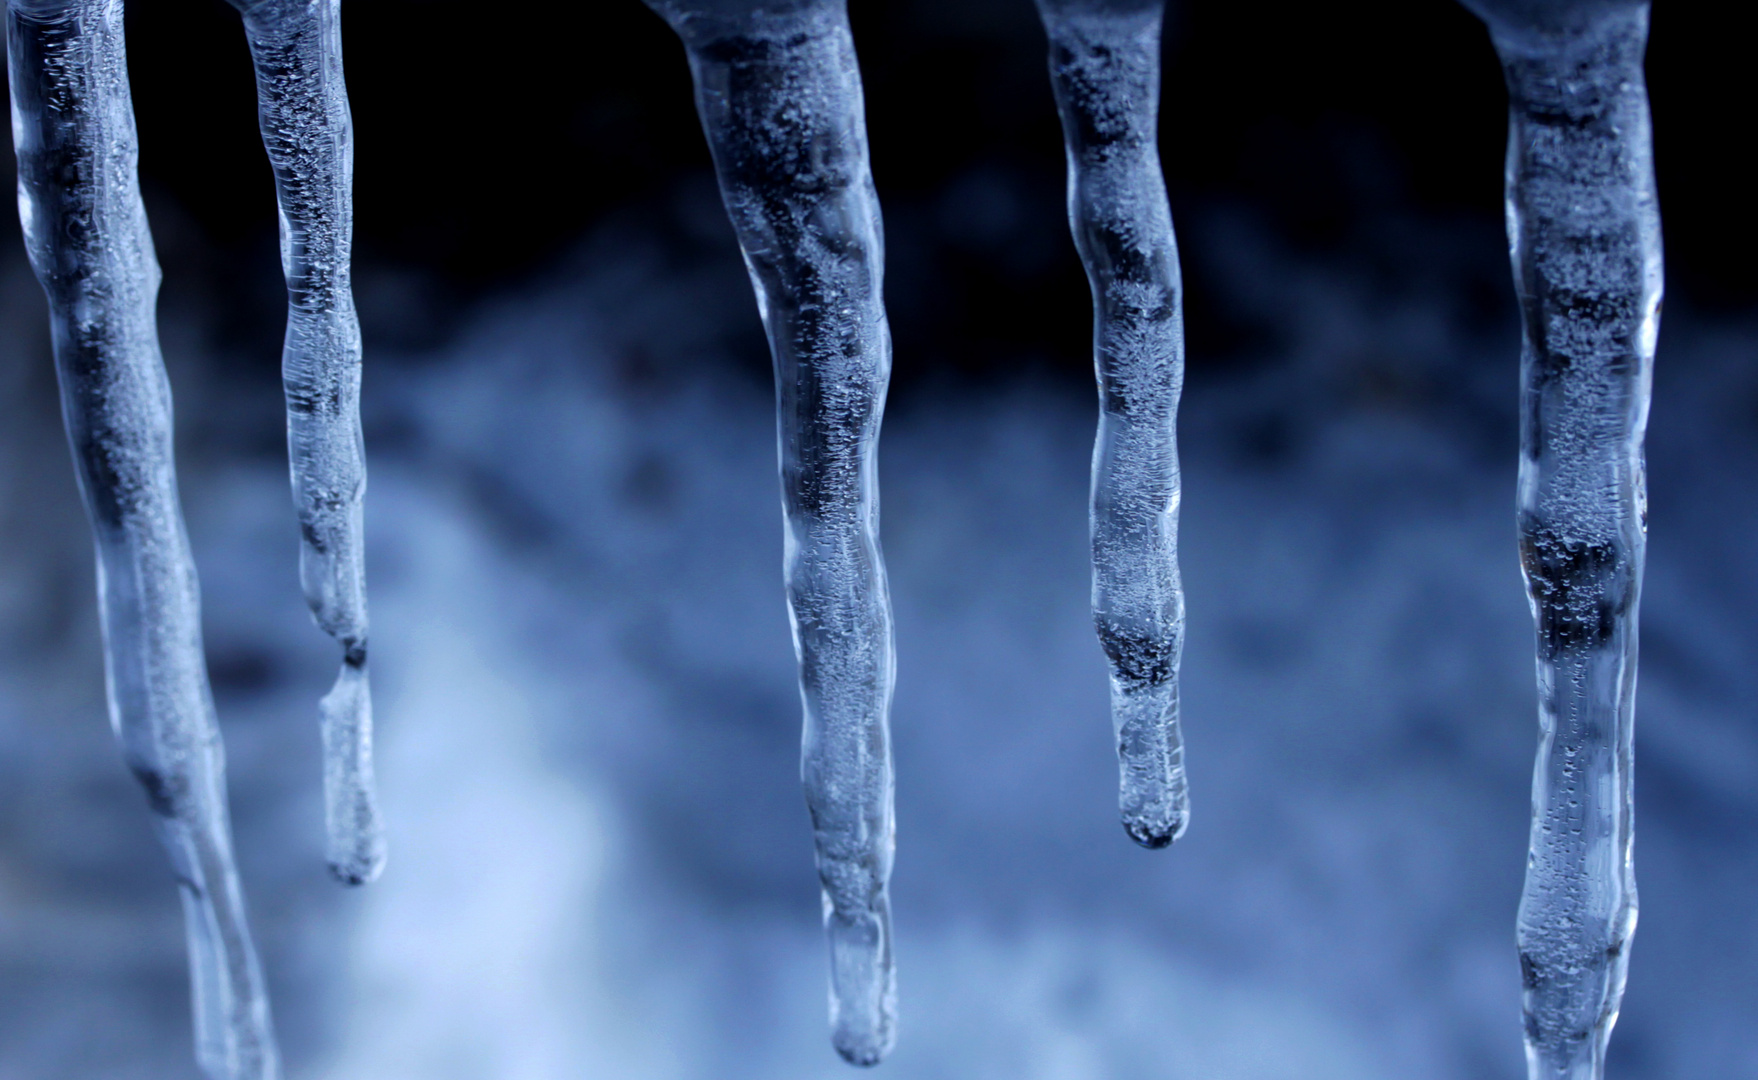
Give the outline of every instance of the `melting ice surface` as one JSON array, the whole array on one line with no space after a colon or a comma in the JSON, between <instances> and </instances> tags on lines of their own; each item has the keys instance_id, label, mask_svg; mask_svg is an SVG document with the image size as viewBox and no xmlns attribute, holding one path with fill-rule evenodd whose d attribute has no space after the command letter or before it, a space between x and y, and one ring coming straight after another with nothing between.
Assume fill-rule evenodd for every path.
<instances>
[{"instance_id":1,"label":"melting ice surface","mask_svg":"<svg viewBox=\"0 0 1758 1080\"><path fill-rule=\"evenodd\" d=\"M784 529L784 576L804 713L800 772L813 829L830 961L830 1012L833 1045L851 1064L875 1065L895 1043L896 987L888 887L895 847L894 784L889 718L895 675L892 611L879 539L878 440L891 367L891 341L882 299L884 248L877 199L870 170L859 72L845 5L839 0L814 0L777 9L748 0L653 0L652 5L679 33L688 54L702 125L770 342L775 378Z\"/></svg>"},{"instance_id":2,"label":"melting ice surface","mask_svg":"<svg viewBox=\"0 0 1758 1080\"><path fill-rule=\"evenodd\" d=\"M1524 333L1518 509L1522 563L1536 625L1540 732L1527 877L1517 921L1531 1080L1598 1080L1624 989L1638 907L1632 861L1634 716L1640 607L1648 515L1644 447L1662 288L1660 228L1643 64L1648 17L1646 4L1582 0L1541 5L1478 0L1504 64L1511 102L1505 210Z\"/></svg>"},{"instance_id":3,"label":"melting ice surface","mask_svg":"<svg viewBox=\"0 0 1758 1080\"><path fill-rule=\"evenodd\" d=\"M899 754L906 1036L881 1069L905 1080L1517 1080L1523 1073L1512 918L1520 893L1532 757L1532 630L1511 541L1508 463L1516 444L1511 319L1474 330L1448 274L1398 290L1280 253L1259 234L1220 215L1183 240L1231 259L1211 272L1286 344L1259 374L1196 378L1186 392L1183 543L1190 608L1212 630L1190 638L1185 700L1221 722L1204 731L1203 819L1170 860L1145 858L1115 834L1103 658L1088 627L1091 383L1022 383L893 404L885 449L887 547L900 631ZM776 554L773 402L750 296L710 182L680 219L712 222L712 252L687 259L632 225L600 235L553 287L483 306L448 345L375 367L372 520L380 768L397 865L373 890L336 890L318 864L315 732L293 722L334 676L334 647L311 631L289 566L285 463L277 450L245 456L279 420L274 391L242 393L171 354L189 440L180 477L206 589L207 638L227 739L239 854L273 987L288 1075L345 1080L847 1078L822 1036L823 946L798 789L798 696ZM63 457L38 288L18 255L0 252L0 688L0 1073L25 1079L189 1076L181 927L135 791L105 731L84 524ZM1758 1076L1748 1028L1758 995L1758 945L1746 916L1758 883L1755 628L1758 437L1749 420L1758 327L1673 316L1650 446L1652 540L1643 615L1643 936L1607 1070L1621 1080ZM1428 267L1449 257L1445 235L1418 234ZM1486 236L1484 280L1506 281L1494 234Z\"/></svg>"},{"instance_id":4,"label":"melting ice surface","mask_svg":"<svg viewBox=\"0 0 1758 1080\"><path fill-rule=\"evenodd\" d=\"M1094 319L1094 364L1099 382L1100 422L1093 458L1091 521L1094 619L1112 670L1112 717L1120 763L1120 807L1126 832L1149 849L1164 847L1180 837L1188 823L1189 805L1179 713L1178 680L1184 633L1184 602L1178 569L1177 524L1180 489L1175 418L1185 373L1180 271L1156 136L1159 108L1162 5L1152 0L1041 0L1039 6L1050 43L1050 74L1066 138L1069 220L1092 287Z\"/></svg>"},{"instance_id":5,"label":"melting ice surface","mask_svg":"<svg viewBox=\"0 0 1758 1080\"><path fill-rule=\"evenodd\" d=\"M155 305L160 276L137 179L139 150L128 84L120 0L51 0L8 5L7 37L14 138L19 164L19 208L30 261L47 297L66 431L94 543L108 713L126 765L143 788L184 908L196 1059L209 1080L276 1080L278 1060L267 996L233 855L224 757L204 655L199 584L179 499L173 452L172 398L159 345Z\"/></svg>"},{"instance_id":6,"label":"melting ice surface","mask_svg":"<svg viewBox=\"0 0 1758 1080\"><path fill-rule=\"evenodd\" d=\"M139 148L129 90L121 4L116 0L17 0L7 6L7 38L14 141L19 163L19 212L31 264L47 296L63 417L95 544L108 712L128 766L144 788L184 904L197 1062L211 1080L272 1080L280 1072L268 1001L232 850L224 756L204 654L200 591L177 488L171 391L159 345L155 303L161 276L138 184ZM383 848L372 791L361 526L364 463L358 406L360 341L349 288L351 145L335 0L238 0L256 69L263 137L275 174L290 308L284 363L293 481L302 534L301 573L311 612L344 649L343 673L322 706L330 869L349 884L371 880L383 865Z\"/></svg>"},{"instance_id":7,"label":"melting ice surface","mask_svg":"<svg viewBox=\"0 0 1758 1080\"><path fill-rule=\"evenodd\" d=\"M362 348L351 288L352 194L352 127L342 67L338 0L231 0L241 13L256 73L262 136L273 171L280 212L282 265L290 297L282 363L292 481L300 525L300 574L308 605L319 626L342 646L343 661L336 683L320 704L328 864L339 881L359 885L375 879L384 866L385 848L373 785L371 749L372 718L367 661L368 627L364 578L363 508L366 474L359 410Z\"/></svg>"}]
</instances>

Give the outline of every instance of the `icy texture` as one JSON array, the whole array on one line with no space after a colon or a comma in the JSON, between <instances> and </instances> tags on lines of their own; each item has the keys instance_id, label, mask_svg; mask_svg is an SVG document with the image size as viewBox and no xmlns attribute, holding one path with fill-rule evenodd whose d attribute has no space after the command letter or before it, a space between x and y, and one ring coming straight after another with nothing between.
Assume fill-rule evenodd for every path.
<instances>
[{"instance_id":1,"label":"icy texture","mask_svg":"<svg viewBox=\"0 0 1758 1080\"><path fill-rule=\"evenodd\" d=\"M783 5L707 0L653 0L653 5L683 37L695 81L698 108L719 176L724 201L744 253L775 360L785 532L785 578L805 708L801 772L814 829L830 954L833 1043L846 1060L866 1066L879 1062L894 1043L895 989L887 886L894 852L893 777L887 721L894 679L894 653L887 581L878 541L876 449L890 368L890 337L881 298L883 251L878 205L869 170L860 79L844 5L836 1Z\"/></svg>"},{"instance_id":2,"label":"icy texture","mask_svg":"<svg viewBox=\"0 0 1758 1080\"><path fill-rule=\"evenodd\" d=\"M1157 145L1161 3L1136 0L1039 0L1050 43L1050 72L1067 145L1069 221L1089 279L1094 303L1094 357L1102 407L1092 466L1091 519L1094 615L1099 637L1111 665L1112 715L1120 762L1120 808L1126 832L1149 849L1167 846L1182 834L1188 822L1188 797L1179 720L1178 678L1184 631L1184 606L1177 562L1177 526L1181 486L1174 428L1184 369L1180 271Z\"/></svg>"},{"instance_id":3,"label":"icy texture","mask_svg":"<svg viewBox=\"0 0 1758 1080\"><path fill-rule=\"evenodd\" d=\"M366 478L359 408L361 341L350 285L352 132L342 68L338 0L232 0L241 12L255 66L263 141L273 167L280 214L282 263L290 297L283 361L292 480L301 527L301 577L306 598L319 626L341 644L345 658L336 685L321 703L328 860L333 874L348 885L372 881L384 867L385 848L373 787L362 527L362 502Z\"/></svg>"},{"instance_id":4,"label":"icy texture","mask_svg":"<svg viewBox=\"0 0 1758 1080\"><path fill-rule=\"evenodd\" d=\"M1532 1080L1597 1080L1621 998L1638 905L1632 866L1632 733L1637 664L1637 621L1645 546L1646 501L1643 448L1662 288L1661 248L1642 61L1647 31L1647 6L1602 3L1480 4L1502 57L1511 99L1506 213L1524 330L1521 460L1518 503L1521 556L1537 630L1541 741L1534 775L1532 844L1518 922L1529 1070Z\"/></svg>"},{"instance_id":5,"label":"icy texture","mask_svg":"<svg viewBox=\"0 0 1758 1080\"><path fill-rule=\"evenodd\" d=\"M128 90L120 0L14 0L7 12L14 141L19 160L19 206L30 259L48 297L66 427L95 540L110 714L128 765L143 785L181 889L188 935L198 1061L211 1080L265 1080L279 1074L269 1011L232 855L221 742L203 657L198 584L179 505L172 453L172 402L157 340L154 307L160 277L137 185L138 146Z\"/></svg>"}]
</instances>

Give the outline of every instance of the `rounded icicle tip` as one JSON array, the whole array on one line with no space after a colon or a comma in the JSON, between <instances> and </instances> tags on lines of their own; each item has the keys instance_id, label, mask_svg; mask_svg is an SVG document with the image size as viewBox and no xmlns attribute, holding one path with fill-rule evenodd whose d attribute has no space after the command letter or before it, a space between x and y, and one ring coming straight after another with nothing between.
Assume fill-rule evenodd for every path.
<instances>
[{"instance_id":1,"label":"rounded icicle tip","mask_svg":"<svg viewBox=\"0 0 1758 1080\"><path fill-rule=\"evenodd\" d=\"M1182 813L1167 821L1150 822L1126 817L1121 821L1124 829L1131 839L1141 846L1150 850L1157 850L1169 847L1184 835L1188 824L1188 813Z\"/></svg>"},{"instance_id":2,"label":"rounded icicle tip","mask_svg":"<svg viewBox=\"0 0 1758 1080\"><path fill-rule=\"evenodd\" d=\"M896 1040L897 995L895 969L892 958L889 904L882 894L865 911L839 915L827 897L826 927L831 957L831 981L829 1003L833 1046L848 1063L864 1067L876 1065L892 1050Z\"/></svg>"},{"instance_id":3,"label":"rounded icicle tip","mask_svg":"<svg viewBox=\"0 0 1758 1080\"><path fill-rule=\"evenodd\" d=\"M348 886L359 886L372 883L380 877L386 865L387 857L385 846L382 839L365 849L339 856L332 853L327 862L330 873L339 882Z\"/></svg>"},{"instance_id":4,"label":"rounded icicle tip","mask_svg":"<svg viewBox=\"0 0 1758 1080\"><path fill-rule=\"evenodd\" d=\"M890 1047L861 1042L848 1043L836 1041L835 1046L840 1056L849 1064L860 1067L872 1067L880 1063L889 1051Z\"/></svg>"},{"instance_id":5,"label":"rounded icicle tip","mask_svg":"<svg viewBox=\"0 0 1758 1080\"><path fill-rule=\"evenodd\" d=\"M876 1066L889 1054L895 1043L894 1029L888 1024L877 1030L871 1028L859 1031L853 1031L839 1026L833 1034L832 1043L839 1055L849 1064L863 1068Z\"/></svg>"},{"instance_id":6,"label":"rounded icicle tip","mask_svg":"<svg viewBox=\"0 0 1758 1080\"><path fill-rule=\"evenodd\" d=\"M362 783L358 776L331 780L327 795L333 800L327 810L329 833L326 860L331 874L344 885L358 886L374 882L383 872L387 859L387 844L369 779Z\"/></svg>"}]
</instances>

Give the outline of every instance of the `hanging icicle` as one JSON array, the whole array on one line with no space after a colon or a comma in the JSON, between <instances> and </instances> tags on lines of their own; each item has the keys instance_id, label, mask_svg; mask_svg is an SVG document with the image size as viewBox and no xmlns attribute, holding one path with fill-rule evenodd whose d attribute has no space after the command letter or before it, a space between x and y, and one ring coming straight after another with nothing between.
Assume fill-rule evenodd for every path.
<instances>
[{"instance_id":1,"label":"hanging icicle","mask_svg":"<svg viewBox=\"0 0 1758 1080\"><path fill-rule=\"evenodd\" d=\"M383 869L385 849L373 785L362 513L366 477L359 407L362 344L350 286L352 222L352 128L342 69L338 0L232 0L242 14L256 73L262 136L273 169L280 211L282 263L290 297L283 361L292 479L302 536L300 571L307 602L319 626L343 646L343 662L338 680L321 704L328 861L334 876L350 885L372 881Z\"/></svg>"},{"instance_id":2,"label":"hanging icicle","mask_svg":"<svg viewBox=\"0 0 1758 1080\"><path fill-rule=\"evenodd\" d=\"M1637 666L1637 620L1645 547L1646 504L1643 447L1662 288L1661 245L1643 67L1648 5L1610 0L1468 0L1490 26L1511 96L1506 213L1524 332L1518 520L1522 561L1537 628L1540 746L1535 769L1531 845L1517 933L1523 975L1528 1063L1531 1080L1598 1080L1621 998L1638 905L1631 858L1633 709Z\"/></svg>"},{"instance_id":3,"label":"hanging icicle","mask_svg":"<svg viewBox=\"0 0 1758 1080\"><path fill-rule=\"evenodd\" d=\"M869 169L861 85L844 3L839 0L648 0L683 38L695 81L698 107L728 209L756 291L775 362L785 529L785 580L801 675L804 722L802 776L814 830L831 960L831 1012L834 1046L852 1064L875 1065L894 1041L895 994L888 889L894 846L893 779L887 720L894 677L892 625L885 571L878 542L877 443L890 368L890 337L881 298L883 252L879 212Z\"/></svg>"},{"instance_id":4,"label":"hanging icicle","mask_svg":"<svg viewBox=\"0 0 1758 1080\"><path fill-rule=\"evenodd\" d=\"M1111 666L1112 716L1120 763L1120 809L1128 835L1147 848L1165 848L1183 833L1189 817L1179 713L1178 677L1184 632L1184 606L1177 562L1177 528L1181 485L1174 430L1185 365L1178 256L1156 142L1162 0L1038 0L1050 44L1050 72L1065 135L1070 225L1088 275L1094 306L1094 359L1100 394L1100 417L1092 470L1091 519L1094 612L1098 635Z\"/></svg>"},{"instance_id":5,"label":"hanging icicle","mask_svg":"<svg viewBox=\"0 0 1758 1080\"><path fill-rule=\"evenodd\" d=\"M232 855L221 741L203 659L198 584L179 504L172 454L172 401L157 338L154 308L160 276L137 183L138 146L127 78L121 0L10 0L7 33L21 217L31 263L47 294L64 414L82 494L94 534L111 720L129 766L146 790L159 836L171 856L186 915L198 1061L210 1080L269 1080L279 1074L269 1009Z\"/></svg>"}]
</instances>

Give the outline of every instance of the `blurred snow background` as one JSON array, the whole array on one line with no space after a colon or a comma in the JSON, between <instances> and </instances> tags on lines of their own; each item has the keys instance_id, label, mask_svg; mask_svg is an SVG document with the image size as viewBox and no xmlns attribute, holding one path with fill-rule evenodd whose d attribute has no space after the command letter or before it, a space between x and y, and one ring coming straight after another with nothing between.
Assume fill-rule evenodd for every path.
<instances>
[{"instance_id":1,"label":"blurred snow background","mask_svg":"<svg viewBox=\"0 0 1758 1080\"><path fill-rule=\"evenodd\" d=\"M1512 543L1514 327L1475 325L1440 285L1396 289L1282 251L1247 218L1217 213L1189 231L1218 230L1234 264L1220 278L1284 343L1259 366L1192 380L1184 410L1187 713L1197 817L1173 851L1139 851L1116 826L1103 666L1087 625L1084 498L1093 405L1087 387L1053 374L916 388L893 404L884 447L885 539L897 602L900 855L895 883L904 1027L888 1076L1026 1080L1492 1078L1522 1076L1512 918L1520 883L1533 726L1529 626ZM204 579L208 643L227 738L237 838L292 1077L699 1078L845 1076L825 1041L823 971L808 832L796 784L797 704L781 589L769 387L732 353L756 321L729 244L680 248L635 218L600 230L545 281L473 307L434 348L376 351L368 377L371 559L381 781L394 852L383 882L356 892L330 885L322 869L315 704L331 673L330 646L302 612L273 383L231 378L204 344L201 304L166 297L166 341L180 398L184 496ZM0 254L0 633L0 1077L193 1076L175 895L104 721L87 541L58 427L38 293L16 250ZM1758 995L1758 945L1746 917L1758 879L1752 529L1758 524L1758 326L1682 313L1665 324L1651 446L1653 506L1639 729L1641 928L1611 1066L1616 1077L1758 1076L1747 1024ZM711 192L695 184L676 197L680 220L711 220Z\"/></svg>"},{"instance_id":2,"label":"blurred snow background","mask_svg":"<svg viewBox=\"0 0 1758 1080\"><path fill-rule=\"evenodd\" d=\"M1165 146L1190 295L1191 371L1183 412L1186 714L1196 820L1172 851L1137 850L1117 827L1104 669L1088 617L1085 494L1095 402L1084 355L1088 303L1061 217L1060 151L1035 22L1024 0L854 3L887 222L899 368L883 446L884 534L899 622L897 916L902 1022L893 1080L1516 1080L1523 1075L1514 930L1536 730L1529 623L1513 543L1517 337L1496 207L1503 103L1482 31L1454 3L1183 5L1169 44ZM851 1077L828 1046L816 886L797 772L798 705L782 590L771 390L755 308L706 168L676 41L636 2L556 7L541 35L462 0L381 0L348 8L350 76L360 134L358 287L368 348L369 543L381 786L393 849L381 883L348 892L323 871L316 711L335 657L300 601L275 360L282 316L269 179L253 129L249 67L228 5L129 0L129 30L149 207L166 275L160 313L177 400L184 501L203 577L210 663L227 742L237 842L291 1080L764 1080ZM1730 13L1661 5L1651 59L1673 292L1662 330L1650 443L1651 540L1638 716L1638 866L1643 912L1610 1065L1613 1080L1756 1079L1758 824L1758 307L1727 116L1729 86L1750 94ZM0 224L0 1080L193 1078L181 926L173 885L104 718L90 547L59 425L41 297L11 224ZM518 79L480 76L481 57L518 58Z\"/></svg>"}]
</instances>

